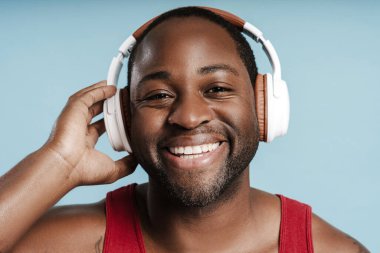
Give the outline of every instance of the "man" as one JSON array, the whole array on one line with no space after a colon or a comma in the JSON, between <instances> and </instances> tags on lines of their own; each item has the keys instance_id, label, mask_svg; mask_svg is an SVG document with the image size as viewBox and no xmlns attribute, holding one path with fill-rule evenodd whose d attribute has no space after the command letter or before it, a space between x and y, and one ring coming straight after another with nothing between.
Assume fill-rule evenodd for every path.
<instances>
[{"instance_id":1,"label":"man","mask_svg":"<svg viewBox=\"0 0 380 253\"><path fill-rule=\"evenodd\" d=\"M115 87L99 82L72 95L57 121L49 139L40 149L28 156L2 177L0 187L0 252L154 252L368 252L360 243L336 229L315 215L311 217L309 206L249 187L249 163L257 150L259 139L258 123L254 106L255 98L253 90L257 74L252 52L233 26L210 12L196 8L185 8L171 11L147 29L133 50L129 66L129 85L124 91L124 106L133 154L116 162L94 148L98 138L105 130L104 121L91 122L93 117L101 113L103 101L115 94ZM94 204L51 208L64 194L79 185L110 183L133 172L138 162L147 171L150 181L146 184L126 187L108 194L107 199Z\"/></svg>"}]
</instances>

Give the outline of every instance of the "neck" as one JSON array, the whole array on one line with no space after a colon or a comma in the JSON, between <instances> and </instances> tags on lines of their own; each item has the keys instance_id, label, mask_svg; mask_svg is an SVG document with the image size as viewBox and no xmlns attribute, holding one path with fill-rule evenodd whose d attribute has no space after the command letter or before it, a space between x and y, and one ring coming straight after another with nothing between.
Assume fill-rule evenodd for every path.
<instances>
[{"instance_id":1,"label":"neck","mask_svg":"<svg viewBox=\"0 0 380 253\"><path fill-rule=\"evenodd\" d=\"M171 242L175 238L178 243L182 245L196 242L192 239L197 238L204 241L210 236L215 236L215 231L218 231L218 237L223 238L225 233L226 240L231 233L238 233L244 230L248 226L247 221L251 220L252 214L252 203L249 180L249 168L247 167L239 177L234 180L217 200L204 207L184 207L174 203L168 198L166 193L156 184L150 180L146 193L145 204L143 228L157 240L164 240L170 238ZM160 235L159 239L153 235Z\"/></svg>"}]
</instances>

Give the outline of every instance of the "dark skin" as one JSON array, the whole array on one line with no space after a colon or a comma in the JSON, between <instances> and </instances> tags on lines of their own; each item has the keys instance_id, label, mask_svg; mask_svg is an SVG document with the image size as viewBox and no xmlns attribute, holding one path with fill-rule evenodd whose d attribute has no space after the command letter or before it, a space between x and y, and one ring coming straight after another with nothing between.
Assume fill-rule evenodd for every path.
<instances>
[{"instance_id":1,"label":"dark skin","mask_svg":"<svg viewBox=\"0 0 380 253\"><path fill-rule=\"evenodd\" d=\"M13 248L13 252L101 252L103 247L105 226L104 200L95 204L49 208L70 190L79 185L109 183L133 172L137 161L145 168L150 176L149 183L137 186L137 206L147 252L278 252L280 217L280 202L276 196L250 187L248 166L244 167L220 196L203 207L184 207L167 195L155 173L155 168L148 167L162 161L171 180L191 189L192 185L199 183L197 175L201 173L203 180L200 185L212 185L222 169L226 159L239 152L243 142L239 136L248 136L256 141L256 116L254 110L254 95L247 71L237 53L232 38L221 28L215 24L200 18L193 17L181 19L175 18L164 22L152 30L139 47L132 75L130 91L130 129L134 157L130 156L115 162L105 155L93 149L97 140L104 131L103 121L91 124L91 119L101 111L101 102L115 93L114 87L106 87L104 81L73 94L60 116L49 140L43 147L23 160L0 180L0 252L6 252ZM313 214L313 234L314 252L368 252L362 245ZM217 158L200 160L208 166L203 167L196 163L173 162L166 152L167 147L186 144L193 145L216 141L222 143L217 150ZM220 134L196 132L201 128L217 128ZM147 75L158 72L162 73L147 79L141 82ZM203 72L199 70L208 66L215 66ZM19 210L30 210L20 214Z\"/></svg>"}]
</instances>

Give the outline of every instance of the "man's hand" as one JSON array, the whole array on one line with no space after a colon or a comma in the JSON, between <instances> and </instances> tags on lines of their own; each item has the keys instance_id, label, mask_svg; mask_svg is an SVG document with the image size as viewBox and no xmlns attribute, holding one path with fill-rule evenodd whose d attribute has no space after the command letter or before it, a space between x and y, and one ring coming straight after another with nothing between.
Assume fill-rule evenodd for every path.
<instances>
[{"instance_id":1,"label":"man's hand","mask_svg":"<svg viewBox=\"0 0 380 253\"><path fill-rule=\"evenodd\" d=\"M130 174L134 171L137 165L132 156L128 156L115 162L108 156L98 151L94 148L100 135L104 134L105 128L103 119L92 123L91 122L93 118L102 112L103 108L103 101L115 94L116 90L115 86L107 86L105 81L101 81L91 86L84 88L71 96L61 114L57 120L50 137L44 148L49 152L53 152L66 163L70 172L70 177L76 185L110 183L115 181L120 178Z\"/></svg>"},{"instance_id":2,"label":"man's hand","mask_svg":"<svg viewBox=\"0 0 380 253\"><path fill-rule=\"evenodd\" d=\"M107 86L103 80L78 92L71 96L58 119L48 140L40 149L31 154L21 161L4 175L0 177L0 252L5 252L14 247L17 240L21 246L23 241L19 239L29 230L29 234L35 233L39 224L37 220L45 220L41 216L68 192L78 185L109 183L133 172L137 164L131 155L115 162L110 157L94 149L99 136L104 133L105 129L103 120L91 123L92 119L102 112L104 100L114 95L116 91L115 86ZM52 232L44 228L40 231ZM34 240L33 242L27 245L34 245ZM57 233L62 230L57 229Z\"/></svg>"}]
</instances>

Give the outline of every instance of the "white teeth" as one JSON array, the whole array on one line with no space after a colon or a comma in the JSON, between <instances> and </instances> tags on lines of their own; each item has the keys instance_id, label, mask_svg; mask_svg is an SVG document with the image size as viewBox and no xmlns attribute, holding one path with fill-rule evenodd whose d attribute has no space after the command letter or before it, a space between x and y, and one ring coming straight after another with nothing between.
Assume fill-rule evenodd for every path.
<instances>
[{"instance_id":1,"label":"white teeth","mask_svg":"<svg viewBox=\"0 0 380 253\"><path fill-rule=\"evenodd\" d=\"M184 148L182 147L177 147L175 148L175 152L176 154L180 153L184 153Z\"/></svg>"},{"instance_id":2,"label":"white teeth","mask_svg":"<svg viewBox=\"0 0 380 253\"><path fill-rule=\"evenodd\" d=\"M188 146L187 145L184 149L184 154L192 154L193 152L192 151L192 147Z\"/></svg>"},{"instance_id":3,"label":"white teeth","mask_svg":"<svg viewBox=\"0 0 380 253\"><path fill-rule=\"evenodd\" d=\"M183 146L177 147L171 147L169 148L170 152L177 155L181 155L181 157L186 158L194 158L198 157L203 153L210 152L214 150L219 146L219 142L214 143L206 144L194 146L189 146L181 147Z\"/></svg>"},{"instance_id":4,"label":"white teeth","mask_svg":"<svg viewBox=\"0 0 380 253\"><path fill-rule=\"evenodd\" d=\"M193 148L193 152L191 153L195 154L199 154L202 153L202 149L201 146L194 146Z\"/></svg>"},{"instance_id":5,"label":"white teeth","mask_svg":"<svg viewBox=\"0 0 380 253\"><path fill-rule=\"evenodd\" d=\"M199 154L195 155L182 155L179 157L186 159L190 159L197 158L203 156L203 154Z\"/></svg>"}]
</instances>

